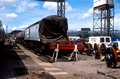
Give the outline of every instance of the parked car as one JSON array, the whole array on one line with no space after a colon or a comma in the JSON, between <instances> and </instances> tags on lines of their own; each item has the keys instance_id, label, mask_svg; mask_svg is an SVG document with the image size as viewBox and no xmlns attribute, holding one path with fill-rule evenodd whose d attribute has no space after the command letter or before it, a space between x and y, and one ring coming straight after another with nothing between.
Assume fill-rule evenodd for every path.
<instances>
[{"instance_id":1,"label":"parked car","mask_svg":"<svg viewBox=\"0 0 120 79\"><path fill-rule=\"evenodd\" d=\"M70 40L71 43L76 43L74 44L81 43L81 40Z\"/></svg>"},{"instance_id":2,"label":"parked car","mask_svg":"<svg viewBox=\"0 0 120 79\"><path fill-rule=\"evenodd\" d=\"M75 44L80 43L82 42L79 40L75 40L74 42Z\"/></svg>"},{"instance_id":3,"label":"parked car","mask_svg":"<svg viewBox=\"0 0 120 79\"><path fill-rule=\"evenodd\" d=\"M107 46L110 47L114 45L117 45L120 51L120 41L114 41L112 42Z\"/></svg>"}]
</instances>

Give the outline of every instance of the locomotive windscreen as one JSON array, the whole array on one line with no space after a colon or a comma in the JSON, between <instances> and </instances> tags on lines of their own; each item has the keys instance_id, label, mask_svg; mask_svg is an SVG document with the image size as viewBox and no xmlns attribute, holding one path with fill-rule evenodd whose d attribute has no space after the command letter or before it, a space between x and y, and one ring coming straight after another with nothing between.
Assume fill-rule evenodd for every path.
<instances>
[{"instance_id":1,"label":"locomotive windscreen","mask_svg":"<svg viewBox=\"0 0 120 79\"><path fill-rule=\"evenodd\" d=\"M45 18L44 18L40 21L39 28L39 33L41 42L46 43L68 43L67 33L68 27L67 19L66 18L62 18L58 16L52 15L54 16L49 16Z\"/></svg>"}]
</instances>

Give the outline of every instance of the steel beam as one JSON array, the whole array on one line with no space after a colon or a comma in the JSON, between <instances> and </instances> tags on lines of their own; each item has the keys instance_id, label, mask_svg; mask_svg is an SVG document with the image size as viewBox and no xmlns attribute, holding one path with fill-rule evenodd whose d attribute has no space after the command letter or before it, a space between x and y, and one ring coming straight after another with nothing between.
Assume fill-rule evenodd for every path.
<instances>
[{"instance_id":1,"label":"steel beam","mask_svg":"<svg viewBox=\"0 0 120 79\"><path fill-rule=\"evenodd\" d=\"M94 31L100 31L100 34L98 35L103 36L101 35L107 36L105 35L109 36L112 35L113 37L114 33L114 6L104 5L105 6L96 7L94 8L93 15L93 32L95 36L96 34L95 35L96 32Z\"/></svg>"}]
</instances>

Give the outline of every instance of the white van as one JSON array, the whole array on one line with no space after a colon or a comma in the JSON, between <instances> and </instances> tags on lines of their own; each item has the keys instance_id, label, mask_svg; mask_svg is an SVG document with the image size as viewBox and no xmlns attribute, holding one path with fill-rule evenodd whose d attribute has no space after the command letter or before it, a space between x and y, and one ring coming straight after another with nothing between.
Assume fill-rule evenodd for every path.
<instances>
[{"instance_id":1,"label":"white van","mask_svg":"<svg viewBox=\"0 0 120 79\"><path fill-rule=\"evenodd\" d=\"M90 39L89 40L88 43L92 44L93 48L95 43L99 44L100 47L103 42L107 47L111 42L111 37L109 36L92 36L88 38Z\"/></svg>"}]
</instances>

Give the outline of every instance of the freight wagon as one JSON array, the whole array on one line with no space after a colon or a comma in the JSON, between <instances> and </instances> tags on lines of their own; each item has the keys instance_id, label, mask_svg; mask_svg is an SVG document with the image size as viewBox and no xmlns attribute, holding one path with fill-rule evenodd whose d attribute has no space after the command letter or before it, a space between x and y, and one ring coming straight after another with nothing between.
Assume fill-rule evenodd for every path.
<instances>
[{"instance_id":1,"label":"freight wagon","mask_svg":"<svg viewBox=\"0 0 120 79\"><path fill-rule=\"evenodd\" d=\"M66 55L70 57L69 59L70 61L73 55L75 56L72 58L76 58L77 60L77 53L79 50L83 50L82 45L83 44L79 44L75 45L74 43L70 43L67 34L68 27L67 20L66 18L62 18L58 16L52 15L54 16L49 16L31 25L24 30L24 31L17 34L17 39L16 41L27 46L28 47L42 53L48 53L53 54L52 58L55 58L55 62L58 56L58 52L61 52L59 53L60 55L62 51L64 56L65 55Z\"/></svg>"}]
</instances>

